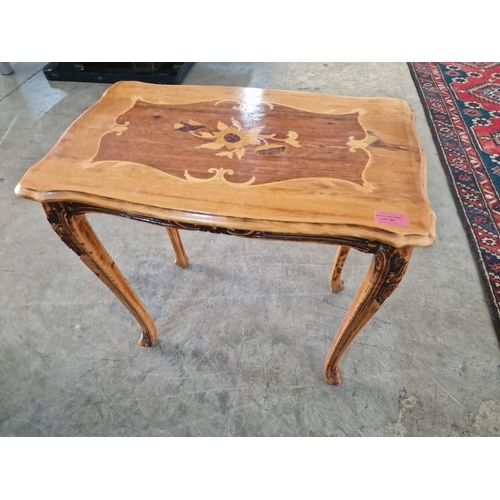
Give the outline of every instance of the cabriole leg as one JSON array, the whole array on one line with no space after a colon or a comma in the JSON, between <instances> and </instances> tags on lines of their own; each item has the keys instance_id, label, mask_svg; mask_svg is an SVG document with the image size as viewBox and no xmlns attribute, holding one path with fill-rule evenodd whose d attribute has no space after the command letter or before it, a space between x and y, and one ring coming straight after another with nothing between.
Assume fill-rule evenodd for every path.
<instances>
[{"instance_id":1,"label":"cabriole leg","mask_svg":"<svg viewBox=\"0 0 500 500\"><path fill-rule=\"evenodd\" d=\"M382 244L373 257L371 265L343 322L330 350L326 361L324 374L326 383L339 386L342 382L342 373L338 365L341 358L351 343L362 328L368 322L397 287L405 273L412 253L412 247L396 249Z\"/></svg>"},{"instance_id":2,"label":"cabriole leg","mask_svg":"<svg viewBox=\"0 0 500 500\"><path fill-rule=\"evenodd\" d=\"M338 293L344 289L344 283L341 278L341 274L345 261L350 250L350 247L346 246L339 246L336 255L331 274L330 279L330 289L332 293Z\"/></svg>"},{"instance_id":3,"label":"cabriole leg","mask_svg":"<svg viewBox=\"0 0 500 500\"><path fill-rule=\"evenodd\" d=\"M188 268L188 257L183 246L183 245L179 231L175 228L167 227L167 232L173 247L176 256L175 265L176 265L184 269Z\"/></svg>"},{"instance_id":4,"label":"cabriole leg","mask_svg":"<svg viewBox=\"0 0 500 500\"><path fill-rule=\"evenodd\" d=\"M77 254L85 265L91 269L96 275L115 295L139 322L142 330L142 335L139 341L139 346L150 347L156 343L156 329L154 323L144 306L131 287L90 226L84 214L72 214L71 205L63 203L48 203L43 204L48 220L53 228L65 244Z\"/></svg>"}]
</instances>

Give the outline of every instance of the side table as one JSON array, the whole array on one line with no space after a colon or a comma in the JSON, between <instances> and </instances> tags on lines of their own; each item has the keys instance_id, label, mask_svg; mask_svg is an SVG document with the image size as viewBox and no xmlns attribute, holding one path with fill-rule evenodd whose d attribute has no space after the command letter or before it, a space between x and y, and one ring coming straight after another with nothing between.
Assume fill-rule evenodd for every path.
<instances>
[{"instance_id":1,"label":"side table","mask_svg":"<svg viewBox=\"0 0 500 500\"><path fill-rule=\"evenodd\" d=\"M343 381L339 361L357 334L397 287L406 270L414 247L428 247L435 241L435 217L426 194L426 162L415 130L413 112L405 101L386 98L355 98L262 89L196 86L162 86L133 82L119 82L107 90L101 99L74 122L48 154L26 173L16 188L17 195L42 203L52 228L133 314L143 330L139 345L150 348L156 341L156 328L147 311L89 225L85 213L94 212L117 215L166 227L180 268L189 264L178 230L195 230L247 237L339 245L330 279L331 292L342 291L341 272L350 248L373 254L373 260L327 356L324 372L326 383L338 386Z\"/></svg>"}]
</instances>

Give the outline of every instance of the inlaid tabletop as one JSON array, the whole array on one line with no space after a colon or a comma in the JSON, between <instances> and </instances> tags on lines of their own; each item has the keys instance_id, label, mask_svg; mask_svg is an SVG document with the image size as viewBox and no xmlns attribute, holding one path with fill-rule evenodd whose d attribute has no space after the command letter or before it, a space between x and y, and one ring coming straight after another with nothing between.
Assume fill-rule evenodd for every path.
<instances>
[{"instance_id":1,"label":"inlaid tabletop","mask_svg":"<svg viewBox=\"0 0 500 500\"><path fill-rule=\"evenodd\" d=\"M223 228L321 236L340 236L366 238L395 246L430 246L435 239L435 217L426 195L426 164L414 127L414 116L406 101L384 98L356 98L263 89L196 86L167 86L121 81L109 88L98 102L75 121L48 154L28 171L15 190L21 196L41 202L61 201L81 203L117 211L187 223L211 225Z\"/></svg>"}]
</instances>

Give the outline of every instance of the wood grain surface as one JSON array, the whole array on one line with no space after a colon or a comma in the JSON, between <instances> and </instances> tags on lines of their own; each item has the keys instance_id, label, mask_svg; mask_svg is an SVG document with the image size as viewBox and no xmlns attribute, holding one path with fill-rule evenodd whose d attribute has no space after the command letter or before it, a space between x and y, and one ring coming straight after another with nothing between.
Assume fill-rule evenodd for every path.
<instances>
[{"instance_id":1,"label":"wood grain surface","mask_svg":"<svg viewBox=\"0 0 500 500\"><path fill-rule=\"evenodd\" d=\"M362 149L353 149L349 147L350 138L362 140L366 134L359 124L357 112L343 115L318 115L278 105L269 106L262 103L252 108L252 113L230 102L211 102L172 106L153 104L137 101L133 108L118 117L117 124L127 127L122 133L110 132L102 138L98 153L92 162L120 160L132 162L150 166L180 178L194 181L211 179L216 171L221 168L225 170L224 180L231 183L255 185L301 178L328 178L345 180L363 185L362 173L369 160L368 153Z\"/></svg>"},{"instance_id":2,"label":"wood grain surface","mask_svg":"<svg viewBox=\"0 0 500 500\"><path fill-rule=\"evenodd\" d=\"M42 202L73 202L141 216L239 231L259 231L315 237L344 237L363 238L397 247L431 245L435 239L435 216L429 205L426 192L426 164L415 131L413 114L407 103L396 99L339 97L317 94L242 88L190 86L162 86L132 82L121 82L112 86L97 103L76 120L47 155L28 171L15 190L20 196ZM375 217L377 212L396 214L396 222Z\"/></svg>"}]
</instances>

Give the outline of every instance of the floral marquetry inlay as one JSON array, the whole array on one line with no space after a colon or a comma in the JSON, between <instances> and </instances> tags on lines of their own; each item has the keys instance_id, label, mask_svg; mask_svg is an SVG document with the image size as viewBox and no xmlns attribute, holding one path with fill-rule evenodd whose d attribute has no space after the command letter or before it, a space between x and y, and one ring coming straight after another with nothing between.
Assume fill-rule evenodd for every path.
<instances>
[{"instance_id":1,"label":"floral marquetry inlay","mask_svg":"<svg viewBox=\"0 0 500 500\"><path fill-rule=\"evenodd\" d=\"M369 161L367 134L359 122L360 109L356 108L348 113L313 113L274 103L221 101L201 102L189 104L160 104L146 102L138 99L130 109L118 116L112 129L102 137L98 152L93 159L93 163L109 161L137 163L151 167L189 182L215 182L240 186L254 186L276 182L307 178L316 179L341 180L364 186L363 173Z\"/></svg>"},{"instance_id":2,"label":"floral marquetry inlay","mask_svg":"<svg viewBox=\"0 0 500 500\"><path fill-rule=\"evenodd\" d=\"M245 148L255 146L254 151L261 155L275 155L285 152L287 144L296 147L301 147L297 139L299 135L293 131L288 131L287 138L279 138L274 134L266 134L262 133L266 126L254 127L248 130L243 129L241 123L233 117L231 117L231 126L221 121L218 121L216 130L211 132L198 130L205 127L200 123L190 119L188 123L183 122L174 124L174 129L183 132L188 132L198 138L209 140L210 141L196 147L216 150L225 149L215 155L232 159L234 155L240 160L245 154Z\"/></svg>"}]
</instances>

